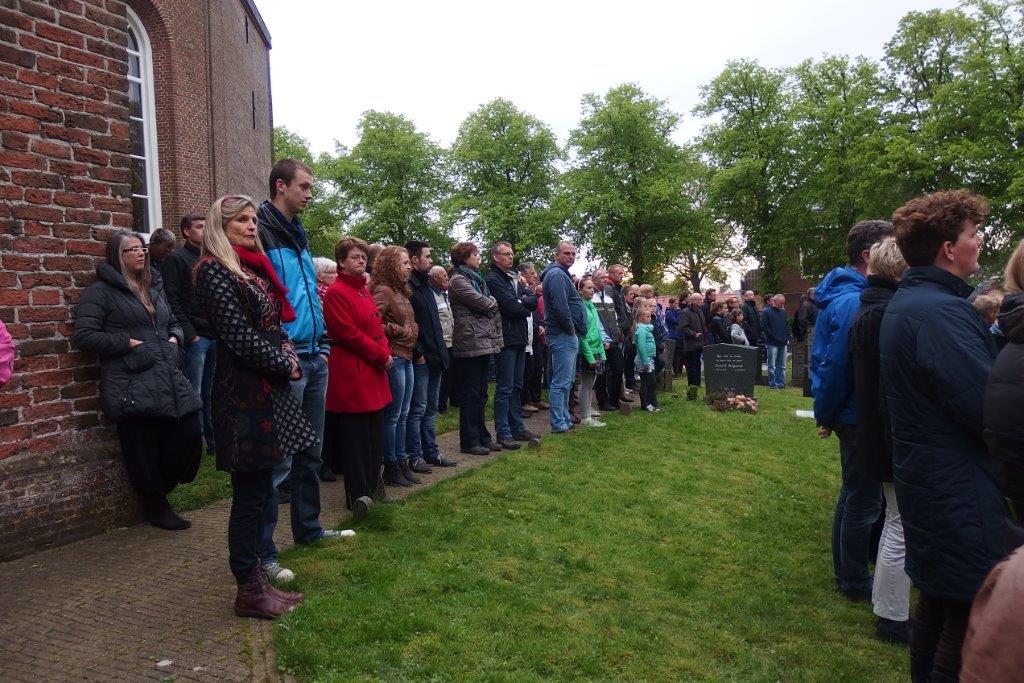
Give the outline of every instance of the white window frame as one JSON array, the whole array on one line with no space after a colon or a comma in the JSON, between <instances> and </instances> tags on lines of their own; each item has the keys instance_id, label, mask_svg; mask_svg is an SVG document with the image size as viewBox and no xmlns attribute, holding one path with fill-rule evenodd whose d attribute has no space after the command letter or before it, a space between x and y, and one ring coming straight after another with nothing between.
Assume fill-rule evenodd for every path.
<instances>
[{"instance_id":1,"label":"white window frame","mask_svg":"<svg viewBox=\"0 0 1024 683\"><path fill-rule=\"evenodd\" d=\"M131 8L126 6L126 16L129 26L139 43L139 52L135 52L126 46L129 55L138 56L140 65L139 77L127 75L129 83L134 82L140 85L142 101L143 146L145 157L129 154L132 159L144 159L145 165L147 195L137 195L132 192L132 198L146 198L148 207L150 232L138 232L147 243L152 231L162 227L162 221L155 108L155 100L152 49L148 34L138 16ZM140 120L134 117L129 116L129 120Z\"/></svg>"}]
</instances>

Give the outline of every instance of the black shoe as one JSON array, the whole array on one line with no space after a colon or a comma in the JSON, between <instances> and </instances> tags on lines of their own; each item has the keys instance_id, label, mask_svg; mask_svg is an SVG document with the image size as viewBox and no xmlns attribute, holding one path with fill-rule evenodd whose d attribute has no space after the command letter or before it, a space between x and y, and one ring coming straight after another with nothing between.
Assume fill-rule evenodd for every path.
<instances>
[{"instance_id":1,"label":"black shoe","mask_svg":"<svg viewBox=\"0 0 1024 683\"><path fill-rule=\"evenodd\" d=\"M410 459L409 463L409 467L412 472L428 474L433 471L429 464L422 458L416 458L414 459Z\"/></svg>"},{"instance_id":2,"label":"black shoe","mask_svg":"<svg viewBox=\"0 0 1024 683\"><path fill-rule=\"evenodd\" d=\"M598 410L603 413L608 412L613 412L618 409L616 409L607 404L598 404Z\"/></svg>"},{"instance_id":3,"label":"black shoe","mask_svg":"<svg viewBox=\"0 0 1024 683\"><path fill-rule=\"evenodd\" d=\"M892 620L881 617L876 617L876 635L880 640L891 643L905 645L909 644L909 621L900 621Z\"/></svg>"},{"instance_id":4,"label":"black shoe","mask_svg":"<svg viewBox=\"0 0 1024 683\"><path fill-rule=\"evenodd\" d=\"M840 591L844 597L853 602L870 602L872 597L871 591L863 589L844 589Z\"/></svg>"},{"instance_id":5,"label":"black shoe","mask_svg":"<svg viewBox=\"0 0 1024 683\"><path fill-rule=\"evenodd\" d=\"M527 442L540 438L540 435L536 434L529 430L524 430L513 436L516 441Z\"/></svg>"},{"instance_id":6,"label":"black shoe","mask_svg":"<svg viewBox=\"0 0 1024 683\"><path fill-rule=\"evenodd\" d=\"M358 520L366 517L373 504L373 500L367 496L363 496L353 501L352 507L353 517Z\"/></svg>"},{"instance_id":7,"label":"black shoe","mask_svg":"<svg viewBox=\"0 0 1024 683\"><path fill-rule=\"evenodd\" d=\"M436 458L425 458L425 461L432 466L445 467L453 467L458 465L460 461L440 455Z\"/></svg>"},{"instance_id":8,"label":"black shoe","mask_svg":"<svg viewBox=\"0 0 1024 683\"><path fill-rule=\"evenodd\" d=\"M461 449L462 453L470 454L474 455L481 456L489 455L491 452L490 448L483 446L474 446L467 449Z\"/></svg>"},{"instance_id":9,"label":"black shoe","mask_svg":"<svg viewBox=\"0 0 1024 683\"><path fill-rule=\"evenodd\" d=\"M337 481L337 477L330 468L329 466L323 465L319 470L318 474L320 481L329 483Z\"/></svg>"},{"instance_id":10,"label":"black shoe","mask_svg":"<svg viewBox=\"0 0 1024 683\"><path fill-rule=\"evenodd\" d=\"M161 497L161 499L153 501L151 505L146 506L147 519L152 526L166 530L184 530L190 528L191 524L176 514L171 508L168 502Z\"/></svg>"},{"instance_id":11,"label":"black shoe","mask_svg":"<svg viewBox=\"0 0 1024 683\"><path fill-rule=\"evenodd\" d=\"M490 450L490 451L495 452L502 451L502 446L494 442L489 443L484 446Z\"/></svg>"},{"instance_id":12,"label":"black shoe","mask_svg":"<svg viewBox=\"0 0 1024 683\"><path fill-rule=\"evenodd\" d=\"M397 463L385 463L384 468L384 483L391 486L408 487L412 485L409 481L407 481Z\"/></svg>"},{"instance_id":13,"label":"black shoe","mask_svg":"<svg viewBox=\"0 0 1024 683\"><path fill-rule=\"evenodd\" d=\"M412 474L409 464L409 458L398 461L398 463L402 476L411 484L419 484L423 482Z\"/></svg>"},{"instance_id":14,"label":"black shoe","mask_svg":"<svg viewBox=\"0 0 1024 683\"><path fill-rule=\"evenodd\" d=\"M500 441L500 446L506 450L515 450L520 449L521 445L518 441L511 439L505 439Z\"/></svg>"}]
</instances>

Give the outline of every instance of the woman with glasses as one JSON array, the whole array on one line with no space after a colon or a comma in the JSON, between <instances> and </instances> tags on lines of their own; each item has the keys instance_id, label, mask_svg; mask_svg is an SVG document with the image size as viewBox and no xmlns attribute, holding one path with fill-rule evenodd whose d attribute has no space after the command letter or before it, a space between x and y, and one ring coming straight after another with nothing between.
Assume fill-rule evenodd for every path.
<instances>
[{"instance_id":1,"label":"woman with glasses","mask_svg":"<svg viewBox=\"0 0 1024 683\"><path fill-rule=\"evenodd\" d=\"M277 518L272 468L286 457L317 445L318 438L291 389L290 381L301 376L295 348L281 324L296 319L284 288L257 238L256 207L247 196L227 196L215 201L207 215L202 257L196 268L196 294L216 338L216 360L212 399L212 415L218 469L230 472L233 496L228 528L229 564L239 586L233 610L239 616L273 619L290 610L303 599L302 593L279 591L270 585L261 558Z\"/></svg>"},{"instance_id":2,"label":"woman with glasses","mask_svg":"<svg viewBox=\"0 0 1024 683\"><path fill-rule=\"evenodd\" d=\"M100 396L104 412L116 424L129 480L140 497L145 517L154 527L170 530L184 530L191 525L172 510L165 496L178 484L192 481L199 469L202 447L199 413L201 402L181 369L183 333L167 302L159 273L150 267L148 249L138 234L123 229L107 237L106 259L97 265L97 281L86 289L77 308L73 342L78 349L99 355L101 369Z\"/></svg>"}]
</instances>

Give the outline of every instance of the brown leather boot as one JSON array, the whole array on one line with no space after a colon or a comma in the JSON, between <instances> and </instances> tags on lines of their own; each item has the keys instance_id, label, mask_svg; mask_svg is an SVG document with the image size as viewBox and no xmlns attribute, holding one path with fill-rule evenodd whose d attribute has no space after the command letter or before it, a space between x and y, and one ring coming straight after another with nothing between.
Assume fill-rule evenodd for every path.
<instances>
[{"instance_id":1,"label":"brown leather boot","mask_svg":"<svg viewBox=\"0 0 1024 683\"><path fill-rule=\"evenodd\" d=\"M296 591L285 591L277 588L271 583L265 569L261 564L259 568L260 580L264 585L267 592L276 597L282 601L292 605L299 605L304 599L304 594Z\"/></svg>"},{"instance_id":2,"label":"brown leather boot","mask_svg":"<svg viewBox=\"0 0 1024 683\"><path fill-rule=\"evenodd\" d=\"M252 572L248 580L244 584L239 584L234 605L234 611L237 616L258 618L272 620L285 613L294 609L295 605L285 602L272 594L265 588L268 584L261 581L262 567L258 566Z\"/></svg>"}]
</instances>

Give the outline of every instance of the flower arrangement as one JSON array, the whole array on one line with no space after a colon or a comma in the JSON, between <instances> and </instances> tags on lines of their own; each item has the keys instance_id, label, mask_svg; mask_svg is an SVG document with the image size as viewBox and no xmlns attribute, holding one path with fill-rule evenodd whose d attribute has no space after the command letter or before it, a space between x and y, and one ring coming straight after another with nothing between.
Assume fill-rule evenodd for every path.
<instances>
[{"instance_id":1,"label":"flower arrangement","mask_svg":"<svg viewBox=\"0 0 1024 683\"><path fill-rule=\"evenodd\" d=\"M758 402L756 398L747 396L739 394L715 400L710 402L710 407L714 410L722 412L736 410L743 412L754 413L758 412Z\"/></svg>"}]
</instances>

